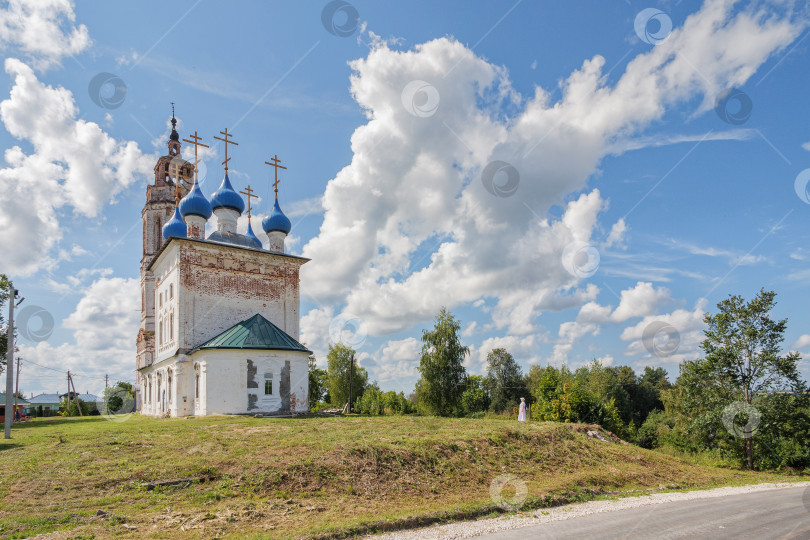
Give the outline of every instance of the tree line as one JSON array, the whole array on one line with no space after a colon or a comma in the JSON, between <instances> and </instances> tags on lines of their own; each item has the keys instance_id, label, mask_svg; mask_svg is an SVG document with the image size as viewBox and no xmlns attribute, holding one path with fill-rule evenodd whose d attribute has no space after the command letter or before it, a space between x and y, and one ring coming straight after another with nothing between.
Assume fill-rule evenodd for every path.
<instances>
[{"instance_id":1,"label":"tree line","mask_svg":"<svg viewBox=\"0 0 810 540\"><path fill-rule=\"evenodd\" d=\"M463 363L470 352L460 339L460 323L446 308L439 311L432 328L423 331L418 380L413 393L407 397L401 392L382 392L376 382L369 383L367 370L354 365L354 410L362 414L416 414L461 417L515 417L520 398L526 398L532 420L596 424L639 446L673 452L706 453L751 469L810 468L810 394L798 371L799 353L781 353L787 319L774 319L775 292L762 290L748 303L741 296L731 296L717 305L718 312L705 314L706 328L699 358L681 363L674 384L662 367L646 367L638 374L629 366L606 366L596 361L576 369L535 365L526 373L505 348L495 348L487 354L485 375L469 375ZM350 360L354 350L342 344L330 345L327 369L318 369L310 358L310 401L316 410L331 404L340 408L348 401Z\"/></svg>"}]
</instances>

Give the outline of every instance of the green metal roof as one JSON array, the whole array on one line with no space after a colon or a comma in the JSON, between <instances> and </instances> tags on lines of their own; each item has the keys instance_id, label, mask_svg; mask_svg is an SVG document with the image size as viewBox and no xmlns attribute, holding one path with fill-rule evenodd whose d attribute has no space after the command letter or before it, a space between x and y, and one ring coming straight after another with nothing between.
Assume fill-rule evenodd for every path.
<instances>
[{"instance_id":1,"label":"green metal roof","mask_svg":"<svg viewBox=\"0 0 810 540\"><path fill-rule=\"evenodd\" d=\"M5 406L6 393L0 393L0 406ZM18 396L17 401L18 405L23 404L21 405L27 404L30 402L26 399L20 398ZM12 402L14 398L12 394Z\"/></svg>"},{"instance_id":2,"label":"green metal roof","mask_svg":"<svg viewBox=\"0 0 810 540\"><path fill-rule=\"evenodd\" d=\"M235 325L217 336L199 346L194 350L215 349L257 349L303 351L310 354L312 353L297 341L258 313L252 317Z\"/></svg>"}]
</instances>

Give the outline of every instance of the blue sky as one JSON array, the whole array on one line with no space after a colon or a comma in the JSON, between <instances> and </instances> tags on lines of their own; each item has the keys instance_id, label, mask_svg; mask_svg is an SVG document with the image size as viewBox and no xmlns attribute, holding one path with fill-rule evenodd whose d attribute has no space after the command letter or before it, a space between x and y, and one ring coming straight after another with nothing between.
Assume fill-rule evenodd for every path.
<instances>
[{"instance_id":1,"label":"blue sky","mask_svg":"<svg viewBox=\"0 0 810 540\"><path fill-rule=\"evenodd\" d=\"M471 373L481 373L488 350L503 345L528 369L533 363L578 366L595 358L614 365L663 365L674 379L679 361L698 356L703 314L731 293L750 298L762 287L778 292L775 316L790 319L784 348L810 354L807 302L810 256L810 205L795 179L810 166L810 105L807 100L808 11L791 3L675 2L384 2L212 2L73 3L11 1L0 16L0 34L4 55L0 140L5 153L0 172L1 271L11 275L29 306L40 306L54 321L52 334L29 309L22 338L22 388L26 393L62 389L65 369L75 372L78 390L99 391L104 378L133 380L139 301L140 213L154 162L166 149L172 100L184 138L196 129L208 144L226 126L240 145L232 152L231 177L239 190L250 184L262 197L256 213L266 214L272 201L271 169L262 163L276 153L289 168L282 176L280 203L294 223L288 249L313 259L302 272L302 339L323 359L328 344L339 338L357 346L360 361L383 388L410 392L416 379L421 332L444 305L461 320ZM205 194L213 192L221 180L221 146L206 154ZM93 91L93 79L118 82Z\"/></svg>"}]
</instances>

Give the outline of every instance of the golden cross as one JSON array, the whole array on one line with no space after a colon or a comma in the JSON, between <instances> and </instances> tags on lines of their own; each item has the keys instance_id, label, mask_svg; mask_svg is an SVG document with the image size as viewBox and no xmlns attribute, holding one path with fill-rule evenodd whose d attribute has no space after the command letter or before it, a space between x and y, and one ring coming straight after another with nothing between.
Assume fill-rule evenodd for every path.
<instances>
[{"instance_id":1,"label":"golden cross","mask_svg":"<svg viewBox=\"0 0 810 540\"><path fill-rule=\"evenodd\" d=\"M247 196L248 203L248 213L249 223L250 223L252 207L251 204L251 198L258 198L258 196L253 194L253 191L248 184L246 190L239 192Z\"/></svg>"},{"instance_id":2,"label":"golden cross","mask_svg":"<svg viewBox=\"0 0 810 540\"><path fill-rule=\"evenodd\" d=\"M225 128L225 131L220 131L220 134L224 135L224 138L214 136L214 138L224 142L225 144L225 159L222 163L225 167L224 166L226 173L228 170L228 160L229 162L228 153L228 144L238 145L239 144L228 139L233 135L228 133L227 128Z\"/></svg>"},{"instance_id":3,"label":"golden cross","mask_svg":"<svg viewBox=\"0 0 810 540\"><path fill-rule=\"evenodd\" d=\"M272 163L266 161L265 164L275 167L274 176L274 183L273 183L275 194L275 199L278 200L278 185L279 181L277 175L279 168L287 170L285 169L287 168L278 164L282 161L278 159L277 155L273 155L275 156L271 159Z\"/></svg>"},{"instance_id":4,"label":"golden cross","mask_svg":"<svg viewBox=\"0 0 810 540\"><path fill-rule=\"evenodd\" d=\"M170 175L174 177L175 179L179 178L187 180L192 178L191 176L187 176L183 174L181 169L183 165L179 165L178 162L181 159L173 159L170 165ZM184 164L186 162L183 160Z\"/></svg>"},{"instance_id":5,"label":"golden cross","mask_svg":"<svg viewBox=\"0 0 810 540\"><path fill-rule=\"evenodd\" d=\"M181 188L181 179L188 179L191 177L183 175L176 161L172 166L174 170L175 183L175 187L174 194L175 198L176 206L178 206L182 195Z\"/></svg>"},{"instance_id":6,"label":"golden cross","mask_svg":"<svg viewBox=\"0 0 810 540\"><path fill-rule=\"evenodd\" d=\"M198 141L203 140L198 135L196 129L194 134L189 137L194 140L182 139L183 141L194 145L194 153L195 157L194 164L194 179L196 183L198 174L197 164L200 160L198 158L198 146L209 148L209 146L204 144Z\"/></svg>"}]
</instances>

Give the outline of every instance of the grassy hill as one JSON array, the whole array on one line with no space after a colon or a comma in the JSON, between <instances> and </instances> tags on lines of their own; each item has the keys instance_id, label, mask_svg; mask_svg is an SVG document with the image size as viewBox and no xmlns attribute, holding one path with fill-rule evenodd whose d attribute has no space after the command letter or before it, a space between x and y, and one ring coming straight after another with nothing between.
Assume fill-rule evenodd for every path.
<instances>
[{"instance_id":1,"label":"grassy hill","mask_svg":"<svg viewBox=\"0 0 810 540\"><path fill-rule=\"evenodd\" d=\"M135 416L120 422L89 418L35 420L14 429L12 441L0 441L0 538L21 538L42 532L65 531L59 538L101 538L116 535L195 538L216 536L267 537L338 536L452 518L472 517L499 511L490 494L490 485L499 475L510 474L527 486L526 509L651 488L689 488L783 480L781 476L699 466L673 457L618 442L607 442L587 436L585 425L412 417L260 419L245 417L225 417L157 420ZM516 489L512 483L501 494L511 501Z\"/></svg>"}]
</instances>

